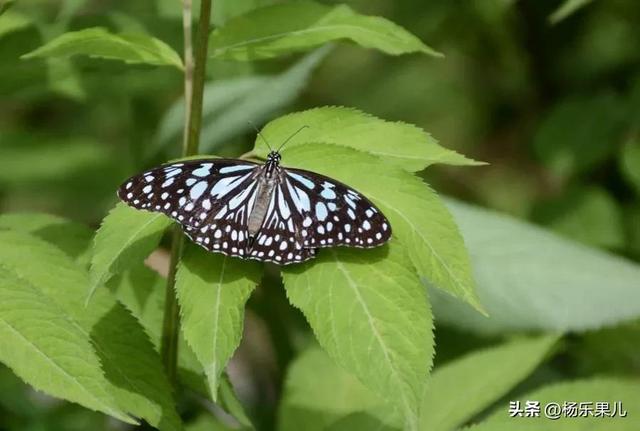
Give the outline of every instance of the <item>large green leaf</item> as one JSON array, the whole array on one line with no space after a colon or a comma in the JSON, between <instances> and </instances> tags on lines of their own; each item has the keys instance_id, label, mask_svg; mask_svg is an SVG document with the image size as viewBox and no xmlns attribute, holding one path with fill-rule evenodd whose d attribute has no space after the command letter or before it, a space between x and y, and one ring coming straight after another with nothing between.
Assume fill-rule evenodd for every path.
<instances>
[{"instance_id":1,"label":"large green leaf","mask_svg":"<svg viewBox=\"0 0 640 431\"><path fill-rule=\"evenodd\" d=\"M263 134L272 147L278 147L302 126L309 126L287 142L286 149L303 144L321 142L349 147L379 156L383 159L410 171L419 171L432 164L438 163L454 165L476 165L481 163L473 161L453 151L440 146L434 138L420 128L406 123L385 121L352 108L340 107L322 107L283 116L269 123L263 130ZM254 152L263 158L270 150L260 137L256 138Z\"/></svg>"},{"instance_id":2,"label":"large green leaf","mask_svg":"<svg viewBox=\"0 0 640 431\"><path fill-rule=\"evenodd\" d=\"M539 338L514 341L495 347L473 352L462 358L449 363L433 372L427 383L420 414L420 429L426 431L447 431L460 426L501 397L533 371L546 357L557 339L554 335Z\"/></svg>"},{"instance_id":3,"label":"large green leaf","mask_svg":"<svg viewBox=\"0 0 640 431\"><path fill-rule=\"evenodd\" d=\"M386 407L382 398L376 395L353 376L340 367L320 348L314 346L304 351L288 368L283 395L278 414L278 431L323 431L329 425L343 417L356 412L367 412L366 416L375 421L385 421L400 428L401 422L397 423L392 411Z\"/></svg>"},{"instance_id":4,"label":"large green leaf","mask_svg":"<svg viewBox=\"0 0 640 431\"><path fill-rule=\"evenodd\" d=\"M563 417L553 420L546 418L543 410L539 417L510 417L508 405L497 408L495 412L479 425L468 429L475 431L495 431L519 429L547 431L637 431L640 427L640 380L633 378L624 379L611 377L601 377L557 384L546 386L517 398L523 407L527 400L540 401L541 408L550 403L557 403L562 407L566 401L577 403L583 402L592 403L590 408L595 409L597 402L609 403L611 409L618 400L627 412L627 417L595 417L591 415L584 417Z\"/></svg>"},{"instance_id":5,"label":"large green leaf","mask_svg":"<svg viewBox=\"0 0 640 431\"><path fill-rule=\"evenodd\" d=\"M489 332L532 330L565 331L581 331L612 325L640 317L640 290L637 285L640 278L640 266L622 258L562 238L548 231L510 217L448 199L448 205L460 227L472 259L478 294L490 317L485 317L434 289L431 294L436 320L465 328L472 331Z\"/></svg>"},{"instance_id":6,"label":"large green leaf","mask_svg":"<svg viewBox=\"0 0 640 431\"><path fill-rule=\"evenodd\" d=\"M166 228L171 224L171 220L162 214L136 210L123 203L118 203L104 219L100 228L95 236L90 274L89 299L98 287L106 282L115 274L120 273L138 263L142 262L157 246Z\"/></svg>"},{"instance_id":7,"label":"large green leaf","mask_svg":"<svg viewBox=\"0 0 640 431\"><path fill-rule=\"evenodd\" d=\"M127 422L133 422L116 403L110 391L110 385L103 375L98 355L94 351L89 335L75 324L64 310L46 297L40 289L20 277L14 272L0 265L0 343L4 346L0 350L0 361L8 366L27 383L48 394L74 402L91 409L100 411Z\"/></svg>"},{"instance_id":8,"label":"large green leaf","mask_svg":"<svg viewBox=\"0 0 640 431\"><path fill-rule=\"evenodd\" d=\"M304 313L321 345L338 364L351 372L378 395L397 406L403 415L408 429L416 429L419 401L432 362L433 342L431 314L422 285L407 257L405 249L398 240L393 240L386 246L370 250L342 249L321 250L314 261L285 268L283 272L284 283L289 301Z\"/></svg>"},{"instance_id":9,"label":"large green leaf","mask_svg":"<svg viewBox=\"0 0 640 431\"><path fill-rule=\"evenodd\" d=\"M38 289L44 301L63 310L75 327L90 339L100 360L106 378L110 385L109 389L121 409L143 419L162 430L179 430L181 426L171 395L171 388L165 376L159 356L143 329L132 315L105 289L99 290L89 305L85 306L84 298L88 281L88 274L60 250L30 235L18 232L0 231L0 261ZM39 326L37 320L32 323Z\"/></svg>"},{"instance_id":10,"label":"large green leaf","mask_svg":"<svg viewBox=\"0 0 640 431\"><path fill-rule=\"evenodd\" d=\"M389 219L393 229L393 235L401 241L408 251L408 257L424 280L468 302L477 308L481 308L475 294L469 260L463 241L451 216L438 196L422 181L404 170L384 163L375 156L348 148L333 145L305 144L283 150L283 162L285 166L293 166L328 175L360 191L378 205Z\"/></svg>"},{"instance_id":11,"label":"large green leaf","mask_svg":"<svg viewBox=\"0 0 640 431\"><path fill-rule=\"evenodd\" d=\"M210 56L218 58L241 60L253 60L270 58L310 49L327 42L335 40L348 39L366 48L374 48L392 55L411 53L422 53L439 56L439 54L401 27L381 17L359 15L346 5L328 6L308 1L300 1L278 4L257 9L231 19L222 27L212 32L209 42Z\"/></svg>"},{"instance_id":12,"label":"large green leaf","mask_svg":"<svg viewBox=\"0 0 640 431\"><path fill-rule=\"evenodd\" d=\"M191 347L202 365L208 380L210 392L215 401L217 395L220 376L231 356L239 344L242 334L244 319L244 306L250 294L260 280L260 266L255 262L246 262L236 258L227 257L220 254L212 254L195 245L190 245L185 251L176 276L176 289L181 308L182 326L186 341Z\"/></svg>"},{"instance_id":13,"label":"large green leaf","mask_svg":"<svg viewBox=\"0 0 640 431\"><path fill-rule=\"evenodd\" d=\"M203 126L200 139L202 152L212 152L222 144L239 135L253 129L250 123L259 124L273 117L274 113L283 109L295 99L307 82L312 72L329 51L330 47L324 47L304 57L280 74L271 76L254 76L214 81L205 86L203 101ZM178 141L184 126L184 99L180 99L167 111L161 123L152 151L156 151Z\"/></svg>"},{"instance_id":14,"label":"large green leaf","mask_svg":"<svg viewBox=\"0 0 640 431\"><path fill-rule=\"evenodd\" d=\"M91 57L118 60L133 64L146 64L158 66L172 66L182 69L183 67L181 58L169 45L151 36L144 34L114 34L101 27L95 27L63 34L57 37L35 50L21 57L25 59L38 58L65 58L75 55L85 55Z\"/></svg>"},{"instance_id":15,"label":"large green leaf","mask_svg":"<svg viewBox=\"0 0 640 431\"><path fill-rule=\"evenodd\" d=\"M0 37L1 37L14 31L20 30L31 25L31 19L27 16L21 13L12 11L8 11L0 14ZM2 6L0 3L0 9Z\"/></svg>"},{"instance_id":16,"label":"large green leaf","mask_svg":"<svg viewBox=\"0 0 640 431\"><path fill-rule=\"evenodd\" d=\"M93 234L93 231L88 227L82 224L70 221L60 217L43 213L10 213L0 215L0 229L6 229L29 233L59 248L67 254L83 265L88 264L89 258L88 252Z\"/></svg>"}]
</instances>

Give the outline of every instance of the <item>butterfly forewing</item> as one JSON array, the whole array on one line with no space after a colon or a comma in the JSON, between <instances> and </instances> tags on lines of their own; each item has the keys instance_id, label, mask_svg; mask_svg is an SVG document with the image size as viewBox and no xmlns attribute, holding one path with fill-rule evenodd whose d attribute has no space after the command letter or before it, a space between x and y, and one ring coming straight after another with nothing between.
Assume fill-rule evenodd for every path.
<instances>
[{"instance_id":1,"label":"butterfly forewing","mask_svg":"<svg viewBox=\"0 0 640 431\"><path fill-rule=\"evenodd\" d=\"M130 178L118 190L119 197L125 202L138 209L161 212L180 223L186 234L194 241L210 251L217 251L230 255L244 257L249 239L247 228L247 219L257 186L257 178L263 166L245 161L221 159L199 160L164 165Z\"/></svg>"}]
</instances>

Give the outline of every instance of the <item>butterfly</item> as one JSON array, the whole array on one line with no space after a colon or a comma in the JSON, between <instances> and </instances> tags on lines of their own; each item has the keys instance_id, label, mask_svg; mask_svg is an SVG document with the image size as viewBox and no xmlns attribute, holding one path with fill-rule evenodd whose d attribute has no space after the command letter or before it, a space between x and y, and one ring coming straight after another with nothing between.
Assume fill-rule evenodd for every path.
<instances>
[{"instance_id":1,"label":"butterfly","mask_svg":"<svg viewBox=\"0 0 640 431\"><path fill-rule=\"evenodd\" d=\"M197 244L209 251L283 265L302 262L314 258L317 248L337 246L368 248L384 244L391 237L391 225L379 209L361 193L338 181L314 172L280 166L281 156L279 151L282 146L277 150L271 150L264 164L238 159L198 159L162 165L129 178L118 189L119 199L137 209L163 213L178 222L186 235Z\"/></svg>"}]
</instances>

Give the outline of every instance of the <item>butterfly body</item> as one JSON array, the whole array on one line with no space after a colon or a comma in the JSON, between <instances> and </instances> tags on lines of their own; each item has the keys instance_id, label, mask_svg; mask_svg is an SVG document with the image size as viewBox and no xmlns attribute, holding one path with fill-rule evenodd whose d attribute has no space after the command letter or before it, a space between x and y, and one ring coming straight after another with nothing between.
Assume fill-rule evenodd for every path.
<instances>
[{"instance_id":1,"label":"butterfly body","mask_svg":"<svg viewBox=\"0 0 640 431\"><path fill-rule=\"evenodd\" d=\"M264 164L232 159L201 159L163 165L132 177L123 183L117 192L120 199L134 208L164 213L179 223L187 236L207 250L233 256L283 264L298 263L314 257L317 248L336 246L348 246L366 248L378 246L386 242L391 236L391 226L381 211L365 197L353 189L333 179L313 172L280 167L280 153L272 151Z\"/></svg>"}]
</instances>

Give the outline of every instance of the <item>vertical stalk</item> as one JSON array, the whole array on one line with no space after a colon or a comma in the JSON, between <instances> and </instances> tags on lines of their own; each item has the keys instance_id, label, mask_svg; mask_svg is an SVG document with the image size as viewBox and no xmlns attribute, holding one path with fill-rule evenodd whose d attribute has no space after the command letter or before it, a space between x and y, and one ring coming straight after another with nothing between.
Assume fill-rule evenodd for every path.
<instances>
[{"instance_id":1,"label":"vertical stalk","mask_svg":"<svg viewBox=\"0 0 640 431\"><path fill-rule=\"evenodd\" d=\"M194 63L191 45L192 36L191 25L191 0L183 0L184 59L185 73L184 83L185 89L185 129L183 137L183 156L197 155L202 115L202 105L208 45L209 26L212 0L202 0L201 5ZM175 277L178 263L181 257L184 239L181 230L176 226L173 230L171 256L165 296L165 306L163 320L163 328L161 346L161 355L166 372L171 383L175 385L177 376L177 362L180 321L179 307L175 293Z\"/></svg>"}]
</instances>

